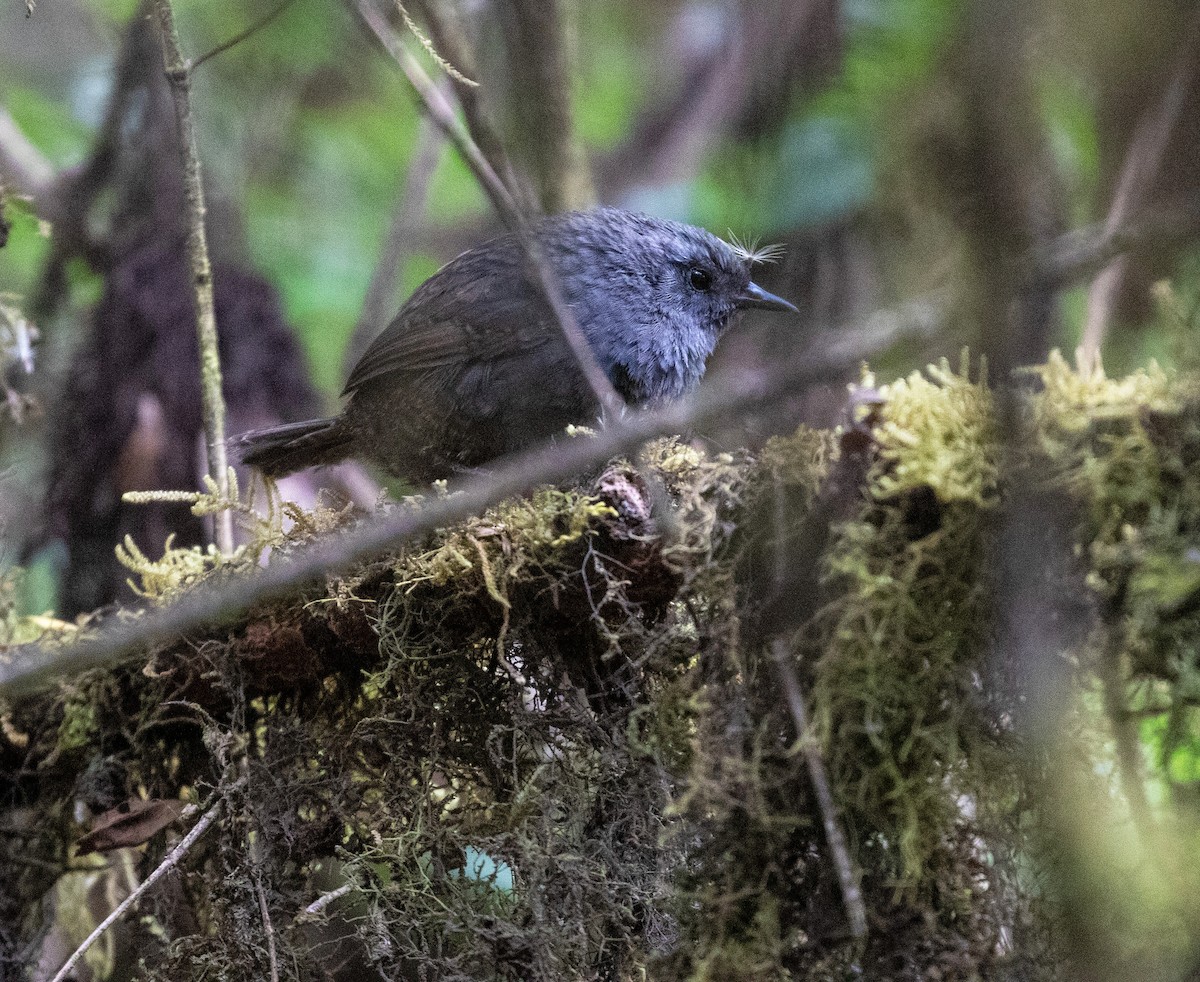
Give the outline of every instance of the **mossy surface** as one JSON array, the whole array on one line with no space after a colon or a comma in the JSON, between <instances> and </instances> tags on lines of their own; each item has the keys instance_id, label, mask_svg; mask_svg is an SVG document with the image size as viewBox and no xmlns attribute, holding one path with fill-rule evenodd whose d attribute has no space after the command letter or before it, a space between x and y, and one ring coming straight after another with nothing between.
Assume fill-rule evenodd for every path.
<instances>
[{"instance_id":1,"label":"mossy surface","mask_svg":"<svg viewBox=\"0 0 1200 982\"><path fill-rule=\"evenodd\" d=\"M989 739L979 682L991 617L985 567L987 518L999 503L999 444L986 385L969 380L966 361L957 374L945 363L882 388L881 419L875 430L878 443L860 516L844 524L826 557L826 586L833 598L821 615L821 630L812 649L817 728L828 751L845 814L858 838L878 854L871 863L905 888L932 888L936 856L949 845L959 811L958 796L979 791L978 759Z\"/></svg>"},{"instance_id":2,"label":"mossy surface","mask_svg":"<svg viewBox=\"0 0 1200 982\"><path fill-rule=\"evenodd\" d=\"M148 898L131 930L147 978L268 978L267 929L286 978L325 978L338 969L426 979L661 979L1054 978L1060 970L1055 899L1033 877L1039 809L1029 798L1030 765L1004 693L988 681L996 618L990 557L1010 482L1037 473L1076 500L1077 585L1096 611L1090 635L1068 658L1084 692L1074 726L1102 732L1112 709L1155 751L1145 771L1156 809L1195 792L1200 602L1200 406L1190 381L1152 368L1126 379L1082 378L1056 356L1033 373L1038 388L1024 398L1022 440L1004 448L980 366L942 364L879 388L869 376L842 431L799 430L753 454L709 455L675 439L652 443L643 460L670 499L670 522L661 522L641 473L619 460L584 487L541 488L226 627L148 653L144 670L96 674L0 713L0 778L20 835L0 851L5 938L36 939L41 907L83 829L75 818L137 798L200 800L220 786L227 813L183 864L176 888ZM125 557L152 603L168 603L202 578L227 577L355 518L336 507L307 513L275 503L232 560L191 550ZM819 747L870 917L867 943L853 943L803 745ZM782 648L805 693L811 724L799 735L769 651ZM175 833L158 833L139 862L143 876ZM6 641L27 637L33 625L6 614ZM46 623L65 644L79 628ZM222 507L211 491L193 506Z\"/></svg>"}]
</instances>

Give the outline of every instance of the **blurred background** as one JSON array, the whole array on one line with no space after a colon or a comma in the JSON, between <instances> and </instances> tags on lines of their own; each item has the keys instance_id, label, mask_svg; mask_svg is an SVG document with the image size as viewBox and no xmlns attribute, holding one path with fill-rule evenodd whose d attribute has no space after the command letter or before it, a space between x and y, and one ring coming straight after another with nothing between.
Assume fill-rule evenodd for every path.
<instances>
[{"instance_id":1,"label":"blurred background","mask_svg":"<svg viewBox=\"0 0 1200 982\"><path fill-rule=\"evenodd\" d=\"M1151 284L1170 275L1184 297L1198 272L1189 249L1200 133L1195 75L1196 15L1186 2L971 5L949 0L599 0L538 5L424 0L407 8L438 51L482 85L457 88L487 123L507 176L533 210L613 203L787 249L758 279L802 308L803 320L755 318L725 340L712 372L810 346L816 352L847 344L887 379L965 346L987 351L991 329L961 294L978 229L962 204L963 181L988 200L987 176L967 167L978 99L1020 133L1015 174L1019 201L1017 251L1075 244L1085 252L1042 296L1049 342L1072 353L1088 330L1110 373L1188 354L1155 315ZM172 109L150 24L132 0L6 0L0 7L0 170L9 232L0 259L8 411L0 424L0 562L25 565L20 607L75 616L121 597L124 573L112 564L112 546L128 532L152 556L170 533L197 542L203 531L183 507L126 510L119 494L132 489L195 487L201 472L196 357L182 248L182 208ZM218 4L182 0L176 7L184 50L195 59L253 27L252 34L197 66L193 99L204 166L230 431L333 410L348 367L412 289L453 255L503 228L467 167L422 116L399 69L363 16L368 9L435 75L446 78L394 8L328 0ZM802 420L823 426L838 418L852 367L765 419L736 420L705 435L720 445L753 444ZM1100 265L1086 256L1108 228L1144 215L1153 222L1140 250L1092 284ZM372 498L371 476L352 470L320 477L359 501Z\"/></svg>"}]
</instances>

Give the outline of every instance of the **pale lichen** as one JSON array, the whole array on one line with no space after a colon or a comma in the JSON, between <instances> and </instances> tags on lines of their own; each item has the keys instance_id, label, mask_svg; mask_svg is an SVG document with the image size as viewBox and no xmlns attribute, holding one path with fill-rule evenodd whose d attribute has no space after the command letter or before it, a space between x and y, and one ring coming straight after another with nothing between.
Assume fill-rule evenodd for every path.
<instances>
[{"instance_id":1,"label":"pale lichen","mask_svg":"<svg viewBox=\"0 0 1200 982\"><path fill-rule=\"evenodd\" d=\"M150 559L129 535L115 547L117 559L139 579L126 581L135 593L155 602L168 602L215 572L226 574L243 573L261 564L268 551L286 549L339 527L350 519L350 505L334 507L322 501L307 511L293 502L282 500L273 481L265 482L264 507L258 508L253 487L243 498L235 470L229 467L225 491L210 475L204 475L205 491L165 491L127 492L122 498L128 504L182 503L190 505L192 513L199 517L212 517L229 510L239 518L243 541L230 552L223 552L214 545L179 547L173 545L174 535L168 537L161 558Z\"/></svg>"},{"instance_id":2,"label":"pale lichen","mask_svg":"<svg viewBox=\"0 0 1200 982\"><path fill-rule=\"evenodd\" d=\"M957 813L956 797L973 789L968 769L985 742L976 710L979 660L985 645L990 615L983 569L985 517L999 501L999 442L985 380L971 382L966 355L957 373L944 362L880 388L880 419L874 430L876 446L861 517L843 524L826 558L825 585L833 597L820 616L814 684L814 714L851 827L862 843L872 842L872 865L890 870L900 884L917 891L931 886L936 854L946 849Z\"/></svg>"}]
</instances>

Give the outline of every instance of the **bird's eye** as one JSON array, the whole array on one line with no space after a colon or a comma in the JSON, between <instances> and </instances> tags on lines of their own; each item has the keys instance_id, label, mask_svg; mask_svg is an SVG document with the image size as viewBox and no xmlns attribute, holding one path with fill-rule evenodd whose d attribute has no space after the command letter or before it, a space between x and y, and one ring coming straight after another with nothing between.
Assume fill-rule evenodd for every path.
<instances>
[{"instance_id":1,"label":"bird's eye","mask_svg":"<svg viewBox=\"0 0 1200 982\"><path fill-rule=\"evenodd\" d=\"M701 292L707 292L712 287L712 276L710 272L698 267L691 267L688 272L688 281L690 286L695 290Z\"/></svg>"}]
</instances>

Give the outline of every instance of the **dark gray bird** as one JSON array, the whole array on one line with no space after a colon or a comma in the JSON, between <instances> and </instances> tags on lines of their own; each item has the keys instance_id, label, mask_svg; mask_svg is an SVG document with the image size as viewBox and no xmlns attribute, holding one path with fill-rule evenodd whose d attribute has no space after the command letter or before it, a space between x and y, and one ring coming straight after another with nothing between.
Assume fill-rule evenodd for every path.
<instances>
[{"instance_id":1,"label":"dark gray bird","mask_svg":"<svg viewBox=\"0 0 1200 982\"><path fill-rule=\"evenodd\" d=\"M350 399L339 416L248 432L237 438L243 461L271 477L353 456L371 460L397 476L425 482L471 468L557 435L569 424L595 422L600 410L515 238L506 234L458 256L418 288L353 369L343 393ZM796 312L796 307L751 282L752 256L699 228L611 208L546 217L531 232L596 357L616 390L631 404L677 399L698 384L717 341L744 307Z\"/></svg>"}]
</instances>

